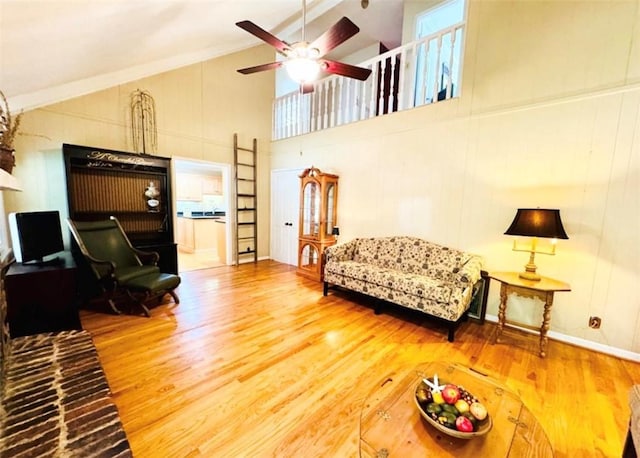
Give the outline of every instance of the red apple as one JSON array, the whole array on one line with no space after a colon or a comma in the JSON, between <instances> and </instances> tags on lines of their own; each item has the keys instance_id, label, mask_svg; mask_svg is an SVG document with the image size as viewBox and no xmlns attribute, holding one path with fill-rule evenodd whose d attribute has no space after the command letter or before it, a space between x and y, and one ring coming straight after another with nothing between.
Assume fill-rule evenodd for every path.
<instances>
[{"instance_id":1,"label":"red apple","mask_svg":"<svg viewBox=\"0 0 640 458\"><path fill-rule=\"evenodd\" d=\"M447 404L455 404L460 398L460 392L457 386L451 384L447 384L442 391L442 395L444 400Z\"/></svg>"},{"instance_id":2,"label":"red apple","mask_svg":"<svg viewBox=\"0 0 640 458\"><path fill-rule=\"evenodd\" d=\"M467 418L463 416L459 416L456 420L455 425L457 430L461 432L473 432L473 427L474 429L472 422Z\"/></svg>"}]
</instances>

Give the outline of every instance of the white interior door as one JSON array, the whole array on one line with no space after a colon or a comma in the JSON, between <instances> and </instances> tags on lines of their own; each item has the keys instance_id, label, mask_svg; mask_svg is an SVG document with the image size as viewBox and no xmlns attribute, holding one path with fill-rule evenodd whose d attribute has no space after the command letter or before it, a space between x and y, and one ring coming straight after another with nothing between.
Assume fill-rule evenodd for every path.
<instances>
[{"instance_id":1,"label":"white interior door","mask_svg":"<svg viewBox=\"0 0 640 458\"><path fill-rule=\"evenodd\" d=\"M298 231L299 221L299 199L300 175L302 170L272 170L271 183L271 258L276 261L296 266L297 262Z\"/></svg>"}]
</instances>

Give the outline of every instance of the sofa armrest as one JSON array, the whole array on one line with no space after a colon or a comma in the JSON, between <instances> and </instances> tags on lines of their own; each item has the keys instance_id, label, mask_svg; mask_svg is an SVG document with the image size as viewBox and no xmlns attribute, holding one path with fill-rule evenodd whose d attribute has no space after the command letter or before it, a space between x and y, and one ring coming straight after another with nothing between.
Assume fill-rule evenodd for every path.
<instances>
[{"instance_id":1,"label":"sofa armrest","mask_svg":"<svg viewBox=\"0 0 640 458\"><path fill-rule=\"evenodd\" d=\"M483 266L484 262L482 257L475 255L473 255L460 269L459 271L455 273L456 278L459 282L472 285L476 283L481 277L481 273Z\"/></svg>"},{"instance_id":2,"label":"sofa armrest","mask_svg":"<svg viewBox=\"0 0 640 458\"><path fill-rule=\"evenodd\" d=\"M338 245L334 245L329 247L324 251L325 261L326 263L333 262L339 262L343 261L352 260L354 256L355 250L357 243L356 244L357 238L346 243Z\"/></svg>"}]
</instances>

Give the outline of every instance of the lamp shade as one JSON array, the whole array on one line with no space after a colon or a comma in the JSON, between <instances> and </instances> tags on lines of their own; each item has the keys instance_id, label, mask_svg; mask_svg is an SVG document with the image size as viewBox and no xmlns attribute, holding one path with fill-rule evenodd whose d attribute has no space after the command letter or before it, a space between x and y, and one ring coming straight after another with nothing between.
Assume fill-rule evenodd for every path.
<instances>
[{"instance_id":1,"label":"lamp shade","mask_svg":"<svg viewBox=\"0 0 640 458\"><path fill-rule=\"evenodd\" d=\"M509 235L562 239L569 239L564 229L560 216L560 211L556 209L543 209L538 208L534 209L518 209L513 221L504 234Z\"/></svg>"}]
</instances>

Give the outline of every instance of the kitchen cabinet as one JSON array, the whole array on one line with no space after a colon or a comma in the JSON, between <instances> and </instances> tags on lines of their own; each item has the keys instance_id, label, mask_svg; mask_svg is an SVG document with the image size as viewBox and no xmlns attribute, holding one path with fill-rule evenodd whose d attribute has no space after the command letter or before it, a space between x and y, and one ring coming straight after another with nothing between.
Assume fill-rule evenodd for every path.
<instances>
[{"instance_id":1,"label":"kitchen cabinet","mask_svg":"<svg viewBox=\"0 0 640 458\"><path fill-rule=\"evenodd\" d=\"M199 252L213 252L214 257L217 250L215 227L215 219L204 218L206 219L197 219L193 220L194 224L194 235L196 251Z\"/></svg>"},{"instance_id":2,"label":"kitchen cabinet","mask_svg":"<svg viewBox=\"0 0 640 458\"><path fill-rule=\"evenodd\" d=\"M177 200L198 201L202 201L202 185L200 177L196 175L189 174L177 173L176 176Z\"/></svg>"},{"instance_id":3,"label":"kitchen cabinet","mask_svg":"<svg viewBox=\"0 0 640 458\"><path fill-rule=\"evenodd\" d=\"M192 253L195 251L194 224L194 220L190 218L178 217L177 220L177 227L178 249L183 252Z\"/></svg>"},{"instance_id":4,"label":"kitchen cabinet","mask_svg":"<svg viewBox=\"0 0 640 458\"><path fill-rule=\"evenodd\" d=\"M194 201L202 201L203 195L222 195L222 180L221 176L213 176L184 173L176 173L177 200Z\"/></svg>"},{"instance_id":5,"label":"kitchen cabinet","mask_svg":"<svg viewBox=\"0 0 640 458\"><path fill-rule=\"evenodd\" d=\"M177 229L178 239L178 247L180 251L188 253L205 253L213 258L220 257L220 262L226 262L226 245L225 223L218 223L218 219L210 218L204 218L178 217ZM223 250L219 249L222 243Z\"/></svg>"},{"instance_id":6,"label":"kitchen cabinet","mask_svg":"<svg viewBox=\"0 0 640 458\"><path fill-rule=\"evenodd\" d=\"M202 184L201 188L202 190L202 194L215 195L222 195L222 181L221 176L203 176L202 179Z\"/></svg>"},{"instance_id":7,"label":"kitchen cabinet","mask_svg":"<svg viewBox=\"0 0 640 458\"><path fill-rule=\"evenodd\" d=\"M226 265L226 222L216 221L215 226L215 230L217 245L217 254L220 262Z\"/></svg>"}]
</instances>

